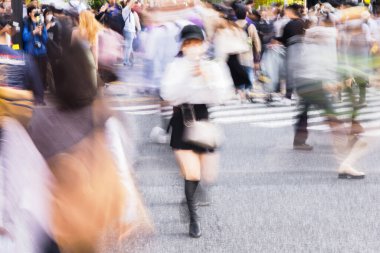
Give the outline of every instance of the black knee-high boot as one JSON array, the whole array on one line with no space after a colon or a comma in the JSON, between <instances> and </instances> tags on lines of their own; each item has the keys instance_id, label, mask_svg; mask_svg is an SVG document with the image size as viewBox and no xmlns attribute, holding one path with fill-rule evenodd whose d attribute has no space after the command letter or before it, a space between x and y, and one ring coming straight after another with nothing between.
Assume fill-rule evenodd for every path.
<instances>
[{"instance_id":1,"label":"black knee-high boot","mask_svg":"<svg viewBox=\"0 0 380 253\"><path fill-rule=\"evenodd\" d=\"M194 238L199 238L201 235L201 230L200 221L199 217L197 213L197 204L195 198L195 192L198 186L199 182L200 181L193 181L185 180L185 193L188 207L190 216L190 218L189 235Z\"/></svg>"}]
</instances>

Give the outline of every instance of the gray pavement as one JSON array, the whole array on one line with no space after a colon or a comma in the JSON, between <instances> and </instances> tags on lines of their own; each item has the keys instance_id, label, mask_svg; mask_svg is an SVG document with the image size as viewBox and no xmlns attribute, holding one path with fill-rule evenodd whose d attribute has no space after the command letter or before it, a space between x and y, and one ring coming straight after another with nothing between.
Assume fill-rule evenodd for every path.
<instances>
[{"instance_id":1,"label":"gray pavement","mask_svg":"<svg viewBox=\"0 0 380 253\"><path fill-rule=\"evenodd\" d=\"M150 238L146 238L134 252L150 252L154 253L169 252L337 252L379 252L380 210L379 138L368 139L368 152L356 165L367 173L367 179L360 181L350 181L338 180L336 171L338 164L332 152L330 134L321 132L311 132L309 141L316 147L311 153L292 150L293 127L273 128L261 128L246 124L223 125L228 139L221 151L222 156L219 180L212 189L213 205L201 208L203 235L201 239L192 239L187 236L188 225L181 222L181 213L180 202L183 197L183 181L180 177L172 152L168 146L150 143L148 138L151 128L159 123L159 116L148 116L133 116L134 129L139 131L135 136L138 155L134 168L141 191L151 214L156 230L155 235Z\"/></svg>"}]
</instances>

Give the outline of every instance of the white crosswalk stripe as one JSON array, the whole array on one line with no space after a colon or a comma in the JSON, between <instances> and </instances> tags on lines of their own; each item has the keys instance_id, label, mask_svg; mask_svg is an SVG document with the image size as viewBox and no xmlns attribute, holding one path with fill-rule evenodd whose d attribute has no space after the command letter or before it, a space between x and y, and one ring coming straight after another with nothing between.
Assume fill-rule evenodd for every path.
<instances>
[{"instance_id":1,"label":"white crosswalk stripe","mask_svg":"<svg viewBox=\"0 0 380 253\"><path fill-rule=\"evenodd\" d=\"M277 128L295 125L298 112L297 106L281 106L269 107L263 103L252 103L242 104L237 101L229 101L223 105L212 106L209 108L210 116L214 122L221 124L231 124L242 123L249 124L256 127ZM359 114L356 120L360 121L365 129L376 131L380 129L380 91L370 88L367 93L367 102L368 106L359 110ZM150 104L148 105L114 107L111 109L135 115L141 115L160 114L165 117L170 117L172 113L172 107L168 106L162 107L158 104ZM322 110L312 110L308 113L309 117L309 129L321 131L329 131L329 127L325 123L325 118ZM338 115L339 119L349 121L352 109L349 102L345 102L349 99L345 93L343 97L344 102L334 104L334 108Z\"/></svg>"}]
</instances>

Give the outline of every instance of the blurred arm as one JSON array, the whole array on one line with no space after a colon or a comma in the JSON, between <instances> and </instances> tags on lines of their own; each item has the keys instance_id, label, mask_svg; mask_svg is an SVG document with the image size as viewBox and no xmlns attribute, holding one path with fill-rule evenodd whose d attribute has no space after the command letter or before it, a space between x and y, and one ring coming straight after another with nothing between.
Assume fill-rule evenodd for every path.
<instances>
[{"instance_id":1,"label":"blurred arm","mask_svg":"<svg viewBox=\"0 0 380 253\"><path fill-rule=\"evenodd\" d=\"M44 25L42 32L42 36L41 34L42 38L42 42L46 45L46 44L48 40L48 36L46 27Z\"/></svg>"},{"instance_id":2,"label":"blurred arm","mask_svg":"<svg viewBox=\"0 0 380 253\"><path fill-rule=\"evenodd\" d=\"M137 31L138 34L141 30L141 25L139 15L135 12L134 11L135 23Z\"/></svg>"},{"instance_id":3,"label":"blurred arm","mask_svg":"<svg viewBox=\"0 0 380 253\"><path fill-rule=\"evenodd\" d=\"M25 25L23 31L23 41L25 42L29 42L33 40L33 36L32 31L29 30L28 25Z\"/></svg>"},{"instance_id":4,"label":"blurred arm","mask_svg":"<svg viewBox=\"0 0 380 253\"><path fill-rule=\"evenodd\" d=\"M260 53L262 48L261 47L261 43L256 27L254 25L250 25L248 29L248 33L251 38L252 38L253 48L254 46L254 52L256 53Z\"/></svg>"}]
</instances>

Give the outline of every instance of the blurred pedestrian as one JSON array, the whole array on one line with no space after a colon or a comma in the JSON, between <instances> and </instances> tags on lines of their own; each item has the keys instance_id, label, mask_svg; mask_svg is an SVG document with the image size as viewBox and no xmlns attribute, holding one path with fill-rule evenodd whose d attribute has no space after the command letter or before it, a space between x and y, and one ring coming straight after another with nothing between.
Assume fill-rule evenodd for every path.
<instances>
[{"instance_id":1,"label":"blurred pedestrian","mask_svg":"<svg viewBox=\"0 0 380 253\"><path fill-rule=\"evenodd\" d=\"M102 24L107 27L122 35L123 35L124 26L125 24L125 20L123 19L122 10L123 10L121 5L115 0L110 0L106 2L105 2L103 6L100 9L97 15L96 14L96 19Z\"/></svg>"},{"instance_id":2,"label":"blurred pedestrian","mask_svg":"<svg viewBox=\"0 0 380 253\"><path fill-rule=\"evenodd\" d=\"M256 28L253 24L249 24L246 20L247 14L245 6L239 4L235 6L235 12L237 20L235 23L247 36L247 43L249 46L248 52L239 55L239 62L244 68L249 78L250 82L249 84L245 84L245 86L238 89L244 93L249 93L253 89L253 85L255 81L254 64L255 54L257 59L261 53L261 44L259 36Z\"/></svg>"},{"instance_id":3,"label":"blurred pedestrian","mask_svg":"<svg viewBox=\"0 0 380 253\"><path fill-rule=\"evenodd\" d=\"M62 56L62 29L60 21L54 17L53 9L47 7L44 11L44 18L48 36L48 40L46 45L48 58L49 59L47 69L47 80L50 91L54 93L55 89L55 85L54 80L56 68L57 63Z\"/></svg>"},{"instance_id":4,"label":"blurred pedestrian","mask_svg":"<svg viewBox=\"0 0 380 253\"><path fill-rule=\"evenodd\" d=\"M195 194L202 176L202 171L216 168L207 168L206 162L207 158L215 152L214 148L207 148L203 145L195 144L186 138L186 133L190 131L188 127L192 124L199 121L207 122L209 119L207 104L220 102L227 94L232 83L231 79L226 72L226 67L219 63L202 60L202 57L205 53L203 32L200 28L194 25L188 25L183 28L180 36L182 43L180 55L169 65L162 81L161 96L175 106L171 121L172 133L170 144L174 151L178 164L185 179L185 194L190 215L189 236L196 238L201 236L201 230L200 219L197 210L197 201Z\"/></svg>"},{"instance_id":5,"label":"blurred pedestrian","mask_svg":"<svg viewBox=\"0 0 380 253\"><path fill-rule=\"evenodd\" d=\"M33 5L29 5L27 9L27 13L28 17L24 26L23 33L23 38L24 48L25 52L33 57L38 67L41 78L45 89L47 88L46 76L48 60L47 54L47 50L46 45L48 40L48 36L46 28L41 17L42 15L39 10Z\"/></svg>"},{"instance_id":6,"label":"blurred pedestrian","mask_svg":"<svg viewBox=\"0 0 380 253\"><path fill-rule=\"evenodd\" d=\"M293 80L295 81L297 93L300 97L300 105L301 111L298 117L296 125L293 146L295 150L311 151L313 147L306 143L308 136L308 111L312 105L323 110L327 119L327 123L332 130L333 144L335 153L341 164L350 148L349 144L348 133L345 128L343 122L339 120L325 89L326 85L336 86L338 82L338 68L337 43L338 33L333 20L329 14L320 19L319 24L306 30L304 41L300 54L301 58L301 63L299 68L294 70ZM355 169L348 163L341 166L338 171L338 177L344 179L363 179L365 174Z\"/></svg>"},{"instance_id":7,"label":"blurred pedestrian","mask_svg":"<svg viewBox=\"0 0 380 253\"><path fill-rule=\"evenodd\" d=\"M123 64L130 67L133 66L133 62L131 58L131 55L133 51L133 41L136 37L137 26L136 21L135 13L132 8L134 4L134 0L129 0L125 1L126 6L123 9L122 13L125 24L123 29L125 44L125 55Z\"/></svg>"},{"instance_id":8,"label":"blurred pedestrian","mask_svg":"<svg viewBox=\"0 0 380 253\"><path fill-rule=\"evenodd\" d=\"M53 175L55 180L51 188L52 196L50 221L53 238L62 252L69 252L88 253L98 252L98 248L109 233L114 233L111 237L117 239L127 238L144 227L150 225L144 208L128 169L127 158L123 155L122 136L123 130L102 101L98 100L97 75L95 62L90 48L79 40L73 40L72 45L63 52L63 56L59 64L59 74L53 107L40 108L34 111L28 130L31 137L38 150L46 161ZM111 241L111 245L116 245L117 241Z\"/></svg>"},{"instance_id":9,"label":"blurred pedestrian","mask_svg":"<svg viewBox=\"0 0 380 253\"><path fill-rule=\"evenodd\" d=\"M297 4L293 4L285 7L285 14L290 20L284 27L282 35L281 42L285 45L286 49L286 97L289 106L291 104L291 100L295 85L295 81L293 77L294 71L299 67L300 53L300 49L303 36L305 32L305 22L301 19L300 6Z\"/></svg>"},{"instance_id":10,"label":"blurred pedestrian","mask_svg":"<svg viewBox=\"0 0 380 253\"><path fill-rule=\"evenodd\" d=\"M72 43L80 41L86 44L86 46L90 48L95 62L96 66L98 66L99 46L99 33L101 32L102 28L101 24L96 20L94 15L91 11L85 10L87 11L82 11L79 15L79 23L78 27L73 30L72 35Z\"/></svg>"}]
</instances>

